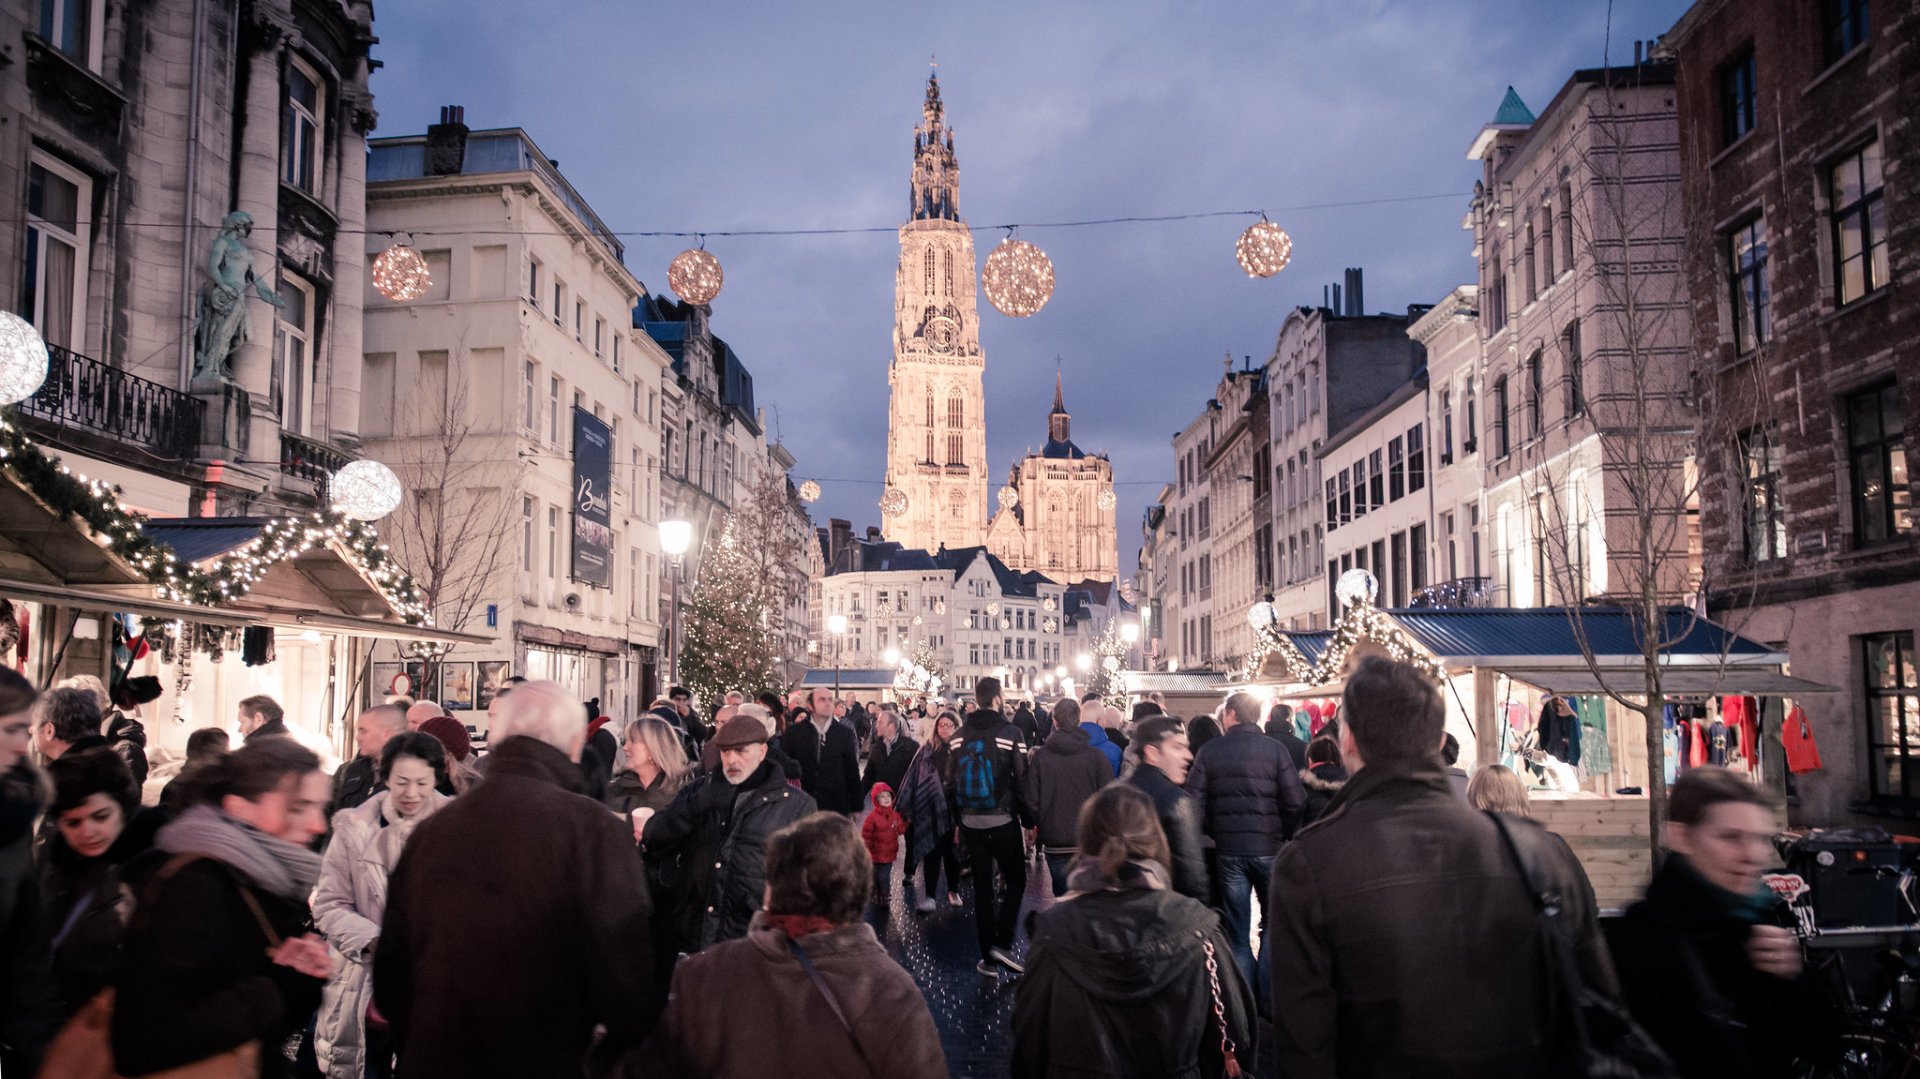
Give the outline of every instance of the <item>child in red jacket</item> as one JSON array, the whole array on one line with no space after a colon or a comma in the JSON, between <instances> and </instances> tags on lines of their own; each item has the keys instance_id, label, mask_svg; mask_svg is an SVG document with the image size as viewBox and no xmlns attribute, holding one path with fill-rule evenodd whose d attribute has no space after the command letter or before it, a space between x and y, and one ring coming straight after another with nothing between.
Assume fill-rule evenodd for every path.
<instances>
[{"instance_id":1,"label":"child in red jacket","mask_svg":"<svg viewBox=\"0 0 1920 1079\"><path fill-rule=\"evenodd\" d=\"M907 826L904 818L894 807L894 792L887 783L876 783L872 791L873 807L861 828L861 836L873 864L873 897L875 904L883 910L889 907L893 864L897 858L900 838L906 834Z\"/></svg>"}]
</instances>

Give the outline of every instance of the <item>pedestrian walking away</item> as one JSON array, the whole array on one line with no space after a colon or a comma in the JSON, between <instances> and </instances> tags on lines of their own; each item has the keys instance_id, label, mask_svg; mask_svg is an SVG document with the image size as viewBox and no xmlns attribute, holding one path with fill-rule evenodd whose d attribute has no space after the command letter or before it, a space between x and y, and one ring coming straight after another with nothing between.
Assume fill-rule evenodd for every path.
<instances>
[{"instance_id":1,"label":"pedestrian walking away","mask_svg":"<svg viewBox=\"0 0 1920 1079\"><path fill-rule=\"evenodd\" d=\"M1032 753L1028 764L1026 802L1033 808L1038 844L1049 870L1053 894L1058 897L1067 891L1067 867L1077 850L1078 821L1082 806L1103 786L1113 781L1113 772L1107 757L1092 745L1088 734L1079 724L1080 705L1068 699L1059 703L1055 712L1062 722L1039 749Z\"/></svg>"},{"instance_id":2,"label":"pedestrian walking away","mask_svg":"<svg viewBox=\"0 0 1920 1079\"><path fill-rule=\"evenodd\" d=\"M1014 954L1019 909L1026 886L1026 863L1022 832L1033 817L1024 800L1027 749L1020 733L1000 712L1003 703L999 679L988 677L976 682L976 711L972 712L950 742L949 775L960 818L960 829L971 867L976 927L981 956L977 970L991 977L1003 971L1018 974L1025 970ZM995 885L996 869L1003 891L996 900Z\"/></svg>"}]
</instances>

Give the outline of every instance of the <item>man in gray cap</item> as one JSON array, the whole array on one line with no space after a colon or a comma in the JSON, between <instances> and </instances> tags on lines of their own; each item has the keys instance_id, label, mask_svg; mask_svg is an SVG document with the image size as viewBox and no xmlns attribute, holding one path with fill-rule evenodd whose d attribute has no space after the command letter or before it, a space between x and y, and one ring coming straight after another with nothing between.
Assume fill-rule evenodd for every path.
<instances>
[{"instance_id":1,"label":"man in gray cap","mask_svg":"<svg viewBox=\"0 0 1920 1079\"><path fill-rule=\"evenodd\" d=\"M642 839L649 859L681 857L689 876L676 908L670 911L674 950L689 955L720 941L744 937L753 914L760 909L764 891L764 846L773 832L816 811L814 799L789 783L785 768L767 756L769 735L766 724L751 715L737 715L727 721L713 741L720 754L720 767L687 784L668 807L646 821Z\"/></svg>"}]
</instances>

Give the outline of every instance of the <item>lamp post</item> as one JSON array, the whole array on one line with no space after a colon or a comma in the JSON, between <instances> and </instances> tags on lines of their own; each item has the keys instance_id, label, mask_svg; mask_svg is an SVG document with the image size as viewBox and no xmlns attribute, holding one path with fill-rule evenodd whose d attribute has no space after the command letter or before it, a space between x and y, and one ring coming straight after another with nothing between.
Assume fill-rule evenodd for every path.
<instances>
[{"instance_id":1,"label":"lamp post","mask_svg":"<svg viewBox=\"0 0 1920 1079\"><path fill-rule=\"evenodd\" d=\"M670 654L669 675L669 686L680 684L679 669L681 646L679 638L680 624L681 584L684 577L684 556L691 545L692 523L678 518L660 522L659 531L662 550L670 558L673 569L670 609L668 644Z\"/></svg>"},{"instance_id":2,"label":"lamp post","mask_svg":"<svg viewBox=\"0 0 1920 1079\"><path fill-rule=\"evenodd\" d=\"M834 641L834 693L836 702L840 694L840 671L842 644L848 623L845 615L836 613L828 616L826 620L826 626Z\"/></svg>"}]
</instances>

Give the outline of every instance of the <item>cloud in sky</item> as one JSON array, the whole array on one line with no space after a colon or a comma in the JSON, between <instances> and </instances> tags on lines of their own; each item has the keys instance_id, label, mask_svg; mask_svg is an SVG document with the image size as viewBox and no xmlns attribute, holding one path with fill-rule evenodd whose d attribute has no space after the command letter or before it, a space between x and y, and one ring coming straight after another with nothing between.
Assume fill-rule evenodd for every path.
<instances>
[{"instance_id":1,"label":"cloud in sky","mask_svg":"<svg viewBox=\"0 0 1920 1079\"><path fill-rule=\"evenodd\" d=\"M1022 231L1055 261L1057 292L1036 318L1007 320L981 301L991 490L1021 454L1043 442L1057 356L1079 445L1114 459L1123 575L1132 572L1142 510L1174 472L1170 438L1205 405L1228 355L1265 361L1288 307L1315 304L1346 267L1364 267L1370 311L1434 302L1475 273L1461 219L1478 167L1463 152L1511 82L1537 112L1577 68L1600 66L1610 17L1607 0L1337 0L920 4L883 2L641 4L630 0L581 0L539 7L469 0L398 0L378 6L375 89L381 136L422 132L443 104L463 104L471 127L524 127L614 230L893 227L906 216L912 139L930 54L936 54L961 168L960 212L974 227L978 259L1000 240L995 224L1264 208L1296 241L1291 265L1273 280L1250 281L1233 260L1233 240L1251 218ZM713 323L751 369L771 428L826 491L813 513L875 524L884 456L896 237L886 230L857 236L709 238L728 275ZM1611 5L1612 62L1631 62L1634 41L1663 34L1688 6L1683 0L1621 0ZM685 240L630 238L626 263L653 290L665 292L665 266Z\"/></svg>"}]
</instances>

